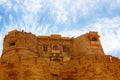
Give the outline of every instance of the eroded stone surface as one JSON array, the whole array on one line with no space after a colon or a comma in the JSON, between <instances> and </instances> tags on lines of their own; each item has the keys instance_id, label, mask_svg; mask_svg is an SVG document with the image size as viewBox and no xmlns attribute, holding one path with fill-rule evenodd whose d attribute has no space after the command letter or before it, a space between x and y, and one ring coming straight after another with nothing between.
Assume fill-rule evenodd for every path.
<instances>
[{"instance_id":1,"label":"eroded stone surface","mask_svg":"<svg viewBox=\"0 0 120 80\"><path fill-rule=\"evenodd\" d=\"M90 32L82 35L76 38L62 37L60 35L42 36L36 36L30 33L29 33L22 31L12 30L14 31L9 32L9 34L5 36L4 41L3 48L3 52L0 61L0 80L120 80L120 60L117 58L109 55L105 55L100 42L98 33L96 32Z\"/></svg>"}]
</instances>

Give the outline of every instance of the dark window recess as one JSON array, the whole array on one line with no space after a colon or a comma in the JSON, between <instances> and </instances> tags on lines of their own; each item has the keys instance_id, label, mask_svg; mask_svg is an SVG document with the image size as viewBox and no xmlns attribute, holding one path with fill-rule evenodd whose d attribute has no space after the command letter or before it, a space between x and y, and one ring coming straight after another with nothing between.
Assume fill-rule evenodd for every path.
<instances>
[{"instance_id":1,"label":"dark window recess","mask_svg":"<svg viewBox=\"0 0 120 80\"><path fill-rule=\"evenodd\" d=\"M58 80L59 78L60 77L56 74L52 74L53 79L51 80Z\"/></svg>"},{"instance_id":2,"label":"dark window recess","mask_svg":"<svg viewBox=\"0 0 120 80\"><path fill-rule=\"evenodd\" d=\"M12 42L8 45L10 46L14 46L15 44L15 42Z\"/></svg>"},{"instance_id":3,"label":"dark window recess","mask_svg":"<svg viewBox=\"0 0 120 80\"><path fill-rule=\"evenodd\" d=\"M54 58L53 61L58 62L62 61L58 58Z\"/></svg>"},{"instance_id":4,"label":"dark window recess","mask_svg":"<svg viewBox=\"0 0 120 80\"><path fill-rule=\"evenodd\" d=\"M98 40L95 36L94 38L93 36L92 41L97 41Z\"/></svg>"},{"instance_id":5,"label":"dark window recess","mask_svg":"<svg viewBox=\"0 0 120 80\"><path fill-rule=\"evenodd\" d=\"M53 46L53 50L58 50L58 46Z\"/></svg>"},{"instance_id":6,"label":"dark window recess","mask_svg":"<svg viewBox=\"0 0 120 80\"><path fill-rule=\"evenodd\" d=\"M48 46L44 45L46 46L43 46L43 51L47 52L48 50Z\"/></svg>"},{"instance_id":7,"label":"dark window recess","mask_svg":"<svg viewBox=\"0 0 120 80\"><path fill-rule=\"evenodd\" d=\"M69 50L69 48L65 46L63 46L63 52L68 52Z\"/></svg>"}]
</instances>

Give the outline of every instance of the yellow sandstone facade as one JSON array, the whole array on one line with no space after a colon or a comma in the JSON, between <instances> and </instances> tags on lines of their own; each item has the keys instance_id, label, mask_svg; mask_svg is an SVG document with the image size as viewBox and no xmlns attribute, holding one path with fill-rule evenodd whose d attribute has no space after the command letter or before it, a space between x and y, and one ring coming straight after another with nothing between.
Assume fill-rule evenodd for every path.
<instances>
[{"instance_id":1,"label":"yellow sandstone facade","mask_svg":"<svg viewBox=\"0 0 120 80\"><path fill-rule=\"evenodd\" d=\"M28 53L22 55L41 57L45 58L48 61L65 62L69 61L71 57L83 55L88 54L99 54L104 55L104 53L100 43L99 36L97 32L90 32L76 38L62 37L61 35L53 34L50 36L36 36L30 33L29 33L22 31L12 30L14 31L9 32L8 35L5 36L3 48L3 52L2 57L7 56L9 56L10 53L16 50L20 50L20 52L25 51Z\"/></svg>"},{"instance_id":2,"label":"yellow sandstone facade","mask_svg":"<svg viewBox=\"0 0 120 80\"><path fill-rule=\"evenodd\" d=\"M118 58L110 56L111 55L105 55L100 42L98 32L94 32L90 31L91 32L82 35L75 38L63 37L62 36L57 34L53 34L49 36L36 36L31 33L26 32L22 31L12 30L14 31L11 31L5 36L3 46L3 50L2 55L0 61L0 79L3 80L120 80L120 76L119 78L120 72L120 66L119 62L120 62ZM111 72L112 70L112 73L106 74L106 72ZM114 76L112 76L116 74L118 75Z\"/></svg>"}]
</instances>

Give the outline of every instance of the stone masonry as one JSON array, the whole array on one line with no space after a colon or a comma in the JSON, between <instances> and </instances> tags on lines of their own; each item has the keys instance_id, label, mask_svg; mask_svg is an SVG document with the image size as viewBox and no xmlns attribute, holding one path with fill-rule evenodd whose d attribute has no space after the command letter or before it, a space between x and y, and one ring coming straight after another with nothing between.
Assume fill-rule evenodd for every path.
<instances>
[{"instance_id":1,"label":"stone masonry","mask_svg":"<svg viewBox=\"0 0 120 80\"><path fill-rule=\"evenodd\" d=\"M57 34L53 34L49 36L37 36L27 32L14 30L12 31L11 31L5 36L3 46L3 50L2 55L0 59L0 80L120 80L120 60L117 58L110 55L105 55L104 51L103 50L99 39L100 37L97 32L93 32L91 31L88 33L79 36L75 38L63 37L62 36Z\"/></svg>"}]
</instances>

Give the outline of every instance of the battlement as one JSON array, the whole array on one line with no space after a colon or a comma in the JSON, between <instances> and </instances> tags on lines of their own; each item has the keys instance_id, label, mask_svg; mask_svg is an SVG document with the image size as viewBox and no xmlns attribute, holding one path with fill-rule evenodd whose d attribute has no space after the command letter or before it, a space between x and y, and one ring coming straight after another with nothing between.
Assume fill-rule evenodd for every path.
<instances>
[{"instance_id":1,"label":"battlement","mask_svg":"<svg viewBox=\"0 0 120 80\"><path fill-rule=\"evenodd\" d=\"M60 39L61 37L61 35L53 34L50 36L50 38L55 39Z\"/></svg>"},{"instance_id":2,"label":"battlement","mask_svg":"<svg viewBox=\"0 0 120 80\"><path fill-rule=\"evenodd\" d=\"M17 50L21 50L21 51L25 50L26 51L27 49L28 53L30 50L31 52L34 56L36 55L37 56L38 55L38 51L37 46L38 46L37 37L34 35L30 33L26 32L22 31L24 30L20 31L15 30L11 31L8 33L9 34L5 36L3 46L3 52L2 56L5 55L6 56L13 52Z\"/></svg>"},{"instance_id":3,"label":"battlement","mask_svg":"<svg viewBox=\"0 0 120 80\"><path fill-rule=\"evenodd\" d=\"M62 37L61 35L57 34L52 34L49 36L37 36L38 39L50 39L63 40L73 40L71 38L67 37Z\"/></svg>"}]
</instances>

